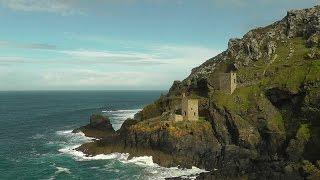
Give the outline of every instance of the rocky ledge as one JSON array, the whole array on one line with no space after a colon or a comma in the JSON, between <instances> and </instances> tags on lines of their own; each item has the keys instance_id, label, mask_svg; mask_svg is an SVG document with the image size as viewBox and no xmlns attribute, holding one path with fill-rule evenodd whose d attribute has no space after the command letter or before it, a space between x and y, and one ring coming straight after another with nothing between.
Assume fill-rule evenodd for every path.
<instances>
[{"instance_id":1,"label":"rocky ledge","mask_svg":"<svg viewBox=\"0 0 320 180\"><path fill-rule=\"evenodd\" d=\"M192 166L196 166L204 168L210 166L207 161L202 158L204 157L213 159L213 154L220 152L220 148L218 141L215 142L212 128L210 123L204 120L194 121L181 121L179 122L169 121L165 118L161 117L157 117L146 121L140 121L132 119L126 120L119 131L110 131L102 136L100 132L100 127L96 125L95 129L88 125L78 129L85 133L90 132L91 136L93 131L99 136L93 136L101 139L99 140L84 144L77 149L89 155L108 154L115 152L124 153L129 153L130 157L145 156L152 156L154 162L162 166L169 167L177 166L189 168Z\"/></svg>"}]
</instances>

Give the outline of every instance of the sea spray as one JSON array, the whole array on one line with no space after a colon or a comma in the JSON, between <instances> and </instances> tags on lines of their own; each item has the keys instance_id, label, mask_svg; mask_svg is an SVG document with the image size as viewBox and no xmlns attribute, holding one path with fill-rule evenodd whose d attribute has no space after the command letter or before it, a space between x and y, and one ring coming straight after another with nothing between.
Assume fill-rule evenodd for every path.
<instances>
[{"instance_id":1,"label":"sea spray","mask_svg":"<svg viewBox=\"0 0 320 180\"><path fill-rule=\"evenodd\" d=\"M106 110L102 111L106 116L110 117L110 120L112 125L115 130L117 130L121 128L121 126L125 120L129 118L133 118L136 113L142 110L143 109L124 109L122 110Z\"/></svg>"},{"instance_id":2,"label":"sea spray","mask_svg":"<svg viewBox=\"0 0 320 180\"><path fill-rule=\"evenodd\" d=\"M56 133L58 136L62 136L70 138L70 142L63 147L59 149L59 152L65 154L70 155L77 161L81 161L104 160L117 160L122 163L127 164L133 164L138 166L143 167L144 175L145 179L161 179L173 177L185 177L190 179L195 177L199 174L206 171L202 169L195 167L190 168L192 169L182 169L177 167L173 167L169 168L159 166L158 164L154 163L151 156L147 156L135 157L129 159L129 153L121 153L101 154L93 156L87 156L82 152L75 150L78 147L83 143L92 141L94 139L86 137L83 133L74 133L70 130L67 131L60 131Z\"/></svg>"}]
</instances>

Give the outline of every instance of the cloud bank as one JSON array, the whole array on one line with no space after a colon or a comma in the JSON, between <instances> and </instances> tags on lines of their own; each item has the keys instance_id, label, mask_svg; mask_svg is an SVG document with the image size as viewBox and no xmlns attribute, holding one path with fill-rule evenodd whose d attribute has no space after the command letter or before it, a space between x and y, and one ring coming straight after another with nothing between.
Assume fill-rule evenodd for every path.
<instances>
[{"instance_id":1,"label":"cloud bank","mask_svg":"<svg viewBox=\"0 0 320 180\"><path fill-rule=\"evenodd\" d=\"M76 8L77 2L78 4L77 0L0 0L0 3L4 6L8 8L16 11L35 12L43 12L56 13L65 15L70 14L81 13L81 10L78 8Z\"/></svg>"},{"instance_id":2,"label":"cloud bank","mask_svg":"<svg viewBox=\"0 0 320 180\"><path fill-rule=\"evenodd\" d=\"M8 43L2 43L4 47L17 47L33 51L40 49L39 53L47 54L48 52L57 54L57 57L37 58L25 56L0 56L0 87L7 87L1 90L12 90L16 89L25 90L33 90L29 88L44 90L55 90L64 89L68 90L77 89L115 89L163 89L169 88L173 80L180 79L189 74L192 68L198 65L221 51L198 46L164 45L151 45L146 47L141 51L117 51L89 49L68 49L63 50L56 46L43 46L31 44ZM7 83L9 82L21 82L19 83Z\"/></svg>"}]
</instances>

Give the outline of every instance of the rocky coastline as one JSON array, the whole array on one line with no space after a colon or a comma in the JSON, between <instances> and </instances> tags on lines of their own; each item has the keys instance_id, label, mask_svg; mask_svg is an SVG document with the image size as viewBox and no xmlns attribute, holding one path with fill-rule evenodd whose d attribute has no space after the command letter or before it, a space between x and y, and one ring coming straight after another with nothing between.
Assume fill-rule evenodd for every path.
<instances>
[{"instance_id":1,"label":"rocky coastline","mask_svg":"<svg viewBox=\"0 0 320 180\"><path fill-rule=\"evenodd\" d=\"M132 119L127 119L119 130L115 131L107 118L99 115L93 115L90 119L90 124L74 130L75 133L81 131L87 136L98 138L94 142L86 143L76 149L89 155L108 154L113 152L128 153L132 156L152 156L155 163L167 167L178 166L186 169L194 166L205 169L211 172L201 174L197 179L320 179L320 5L306 9L289 11L283 19L268 26L251 30L240 39L231 39L228 44L228 49L192 70L191 74L184 81L175 81L167 94L160 97L153 103L146 106ZM181 110L181 96L184 93L199 100L199 115L204 118L198 121L186 121L176 122L168 120L168 114ZM238 86L234 93L230 94L217 90L213 80L218 73L229 72L231 68L238 75Z\"/></svg>"}]
</instances>

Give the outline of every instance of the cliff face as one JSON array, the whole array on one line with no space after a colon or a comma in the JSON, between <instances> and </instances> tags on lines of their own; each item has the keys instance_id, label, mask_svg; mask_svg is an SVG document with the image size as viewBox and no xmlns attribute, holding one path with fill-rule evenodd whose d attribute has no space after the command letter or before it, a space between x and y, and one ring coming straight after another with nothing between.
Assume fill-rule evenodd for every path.
<instances>
[{"instance_id":1,"label":"cliff face","mask_svg":"<svg viewBox=\"0 0 320 180\"><path fill-rule=\"evenodd\" d=\"M240 39L231 39L228 44L228 49L217 56L208 60L200 66L193 69L191 74L183 81L175 81L169 91L168 96L159 98L155 103L144 108L141 113L142 121L168 111L175 111L178 107L177 98L184 92L201 98L200 109L200 116L204 117L211 123L214 136L218 141L222 151L215 157L214 166L221 169L226 168L231 172L238 174L242 171L246 172L254 170L260 172L253 167L259 162L269 161L269 164L261 163L267 166L276 163L279 169L269 169L280 174L289 169L291 170L297 168L295 163L307 160L313 163L320 159L320 48L320 5L309 9L289 11L285 18L266 27L251 30ZM237 90L231 95L214 90L216 85L212 79L217 78L215 74L235 69L237 74L238 82ZM266 170L271 167L262 167Z\"/></svg>"},{"instance_id":2,"label":"cliff face","mask_svg":"<svg viewBox=\"0 0 320 180\"><path fill-rule=\"evenodd\" d=\"M222 53L193 69L191 74L183 81L175 81L167 94L143 109L134 120L128 120L117 133L121 145L124 149L141 148L159 151L167 155L167 162L155 161L163 165L181 165L185 166L196 165L210 170L217 168L216 176L245 175L250 178L314 178L320 177L320 112L320 5L309 9L289 11L285 18L266 27L251 30L240 39L231 39L228 44L228 49ZM184 92L199 99L199 115L205 119L198 124L185 124L165 123L159 118L168 112L174 112L179 111L181 101L180 96ZM239 85L232 95L216 90L215 78L217 73L229 71L236 70ZM104 145L109 144L106 139Z\"/></svg>"}]
</instances>

